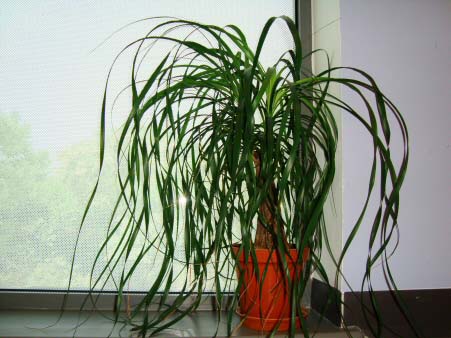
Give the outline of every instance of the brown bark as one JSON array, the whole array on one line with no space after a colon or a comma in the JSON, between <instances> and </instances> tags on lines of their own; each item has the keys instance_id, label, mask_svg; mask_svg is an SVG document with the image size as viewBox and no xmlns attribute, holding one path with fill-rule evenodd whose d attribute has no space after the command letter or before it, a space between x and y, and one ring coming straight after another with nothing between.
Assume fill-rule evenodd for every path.
<instances>
[{"instance_id":1,"label":"brown bark","mask_svg":"<svg viewBox=\"0 0 451 338\"><path fill-rule=\"evenodd\" d=\"M278 224L276 216L276 210L278 210L279 206L277 190L274 182L272 182L266 199L262 203L259 208L260 214L257 221L257 225L255 241L255 247L258 248L272 249L277 241L277 237L273 237L270 231L266 230L269 228L274 232L275 236L281 236L282 241L287 249L289 248L286 235L282 224ZM261 156L258 151L254 151L253 156L257 179L260 184L265 180L260 176L261 172Z\"/></svg>"}]
</instances>

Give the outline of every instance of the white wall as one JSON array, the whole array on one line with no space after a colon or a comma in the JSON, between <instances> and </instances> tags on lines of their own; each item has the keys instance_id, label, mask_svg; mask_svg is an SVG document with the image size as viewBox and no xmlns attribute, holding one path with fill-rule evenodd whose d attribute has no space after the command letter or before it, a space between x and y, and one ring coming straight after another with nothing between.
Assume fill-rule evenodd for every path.
<instances>
[{"instance_id":1,"label":"white wall","mask_svg":"<svg viewBox=\"0 0 451 338\"><path fill-rule=\"evenodd\" d=\"M377 1L363 0L341 0L342 64L362 68L374 76L383 92L393 100L405 117L410 134L411 155L407 176L401 194L400 223L400 246L390 263L400 289L451 288L451 145L451 101L451 0L381 0ZM344 236L348 234L358 215L366 188L367 175L362 175L362 169L367 173L369 168L361 164L363 159L368 159L368 151L371 145L351 118L343 116L343 190ZM367 221L363 234L354 243L345 262L344 271L352 287L359 289L362 278L368 246L367 242L369 225ZM385 289L385 282L379 270L372 283L375 289ZM343 100L356 100L348 92L342 91Z\"/></svg>"}]
</instances>

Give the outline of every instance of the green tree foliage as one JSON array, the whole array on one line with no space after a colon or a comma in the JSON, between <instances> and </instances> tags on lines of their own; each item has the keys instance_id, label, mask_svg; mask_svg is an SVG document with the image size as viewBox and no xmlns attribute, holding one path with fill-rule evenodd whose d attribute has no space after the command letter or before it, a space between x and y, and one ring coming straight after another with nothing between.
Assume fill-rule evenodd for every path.
<instances>
[{"instance_id":1,"label":"green tree foliage","mask_svg":"<svg viewBox=\"0 0 451 338\"><path fill-rule=\"evenodd\" d=\"M48 212L45 193L49 191L46 186L49 177L50 161L48 156L45 152L33 150L31 145L30 136L30 128L21 122L17 114L4 114L0 116L0 226L21 226L23 230L27 230L25 224L31 220L37 221L42 218Z\"/></svg>"},{"instance_id":2,"label":"green tree foliage","mask_svg":"<svg viewBox=\"0 0 451 338\"><path fill-rule=\"evenodd\" d=\"M31 136L31 127L20 119L19 114L11 113L0 113L0 234L0 288L66 288L74 246L83 208L90 194L90 190L96 179L98 167L97 139L93 138L68 147L56 156L54 161L48 151L38 150L33 147ZM90 240L82 242L80 251L83 256L78 265L80 271L72 284L79 288L87 288L91 262L82 263L94 258L100 244L105 236L105 225L116 196L111 183L115 176L113 153L107 152L105 174L102 180L101 192L95 202L97 213L89 218L89 226L85 228L81 238L99 238L98 242Z\"/></svg>"}]
</instances>

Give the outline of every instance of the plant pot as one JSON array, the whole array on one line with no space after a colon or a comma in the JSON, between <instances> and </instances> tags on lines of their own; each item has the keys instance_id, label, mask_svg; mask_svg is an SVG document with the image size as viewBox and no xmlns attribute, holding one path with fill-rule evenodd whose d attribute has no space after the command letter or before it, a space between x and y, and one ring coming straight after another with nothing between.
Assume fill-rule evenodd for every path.
<instances>
[{"instance_id":1,"label":"plant pot","mask_svg":"<svg viewBox=\"0 0 451 338\"><path fill-rule=\"evenodd\" d=\"M277 331L286 331L290 328L291 316L291 306L290 302L291 294L288 281L286 277L281 270L277 253L266 249L255 249L260 275L258 279L254 271L254 264L251 256L246 263L243 251L238 258L238 266L236 270L239 279L242 273L243 282L240 292L239 313L242 318L244 326L259 331L272 331L278 326ZM292 281L295 276L295 272L299 278L303 265L295 267L298 256L297 249L290 249L290 257L286 257ZM306 248L303 253L302 261L305 262L308 258L310 250ZM235 256L239 253L240 246L235 244L231 247ZM308 315L308 311L303 308L302 314L304 318ZM296 328L300 328L300 321L298 316L296 322ZM263 281L262 275L266 268L266 265L268 265L265 277Z\"/></svg>"}]
</instances>

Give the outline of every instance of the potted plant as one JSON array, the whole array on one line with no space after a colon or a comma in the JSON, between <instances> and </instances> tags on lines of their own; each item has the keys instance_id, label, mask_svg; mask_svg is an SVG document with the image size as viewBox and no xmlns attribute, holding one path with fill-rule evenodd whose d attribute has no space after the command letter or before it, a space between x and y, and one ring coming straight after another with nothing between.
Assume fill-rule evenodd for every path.
<instances>
[{"instance_id":1,"label":"potted plant","mask_svg":"<svg viewBox=\"0 0 451 338\"><path fill-rule=\"evenodd\" d=\"M408 153L406 126L398 110L385 96L371 77L361 70L346 68L363 78L359 80L339 76L339 68L330 68L316 75L304 73L302 45L295 23L289 17L269 18L263 29L255 51L251 49L239 28L232 25L223 28L179 19L167 19L155 24L147 35L125 47L136 49L131 67L131 106L118 138L117 161L127 168L118 169L119 200L112 213L109 231L94 265L98 264L100 255L108 245L112 246L108 260L91 284L93 288L103 285L121 261L125 261L117 285L119 310L122 305L122 295L133 273L149 252L156 247L161 256L158 273L142 301L135 307L126 321L142 334L154 334L171 325L196 309L200 304L207 282L211 279L218 307L222 306L225 291L231 290L231 302L226 320L231 333L233 313L239 312L245 325L261 330L288 330L291 336L299 326L308 335L301 299L313 269L328 280L319 258L321 247L325 244L323 211L334 177L338 133L333 110L352 115L362 124L373 142L373 162L367 197L360 217L336 262L339 272L343 257L362 220L375 183L377 165L380 182L379 208L374 219L370 241L371 247L381 233L381 249L374 254L369 252L368 275L377 258L385 254L386 247L396 227L400 190L406 170ZM281 20L289 28L294 48L282 54L276 64L265 68L259 61L269 31L275 20ZM330 84L342 85L361 97L365 110L358 111L330 93ZM403 138L403 156L398 168L392 161L390 151L391 120L395 123ZM165 304L177 273L174 267L177 262L188 275L180 287L180 292L172 303ZM101 116L100 173L102 169L105 144L105 121L108 89L105 89ZM150 72L139 71L149 55L158 55L168 44L172 45ZM157 295L162 297L157 315L150 316L147 311ZM182 247L183 259L176 257L176 246ZM97 184L85 211L86 216L97 189ZM182 39L173 33L180 30L186 34ZM133 321L140 312L140 322ZM374 104L364 95L371 95ZM131 255L134 246L138 253ZM190 303L180 310L189 298Z\"/></svg>"}]
</instances>

